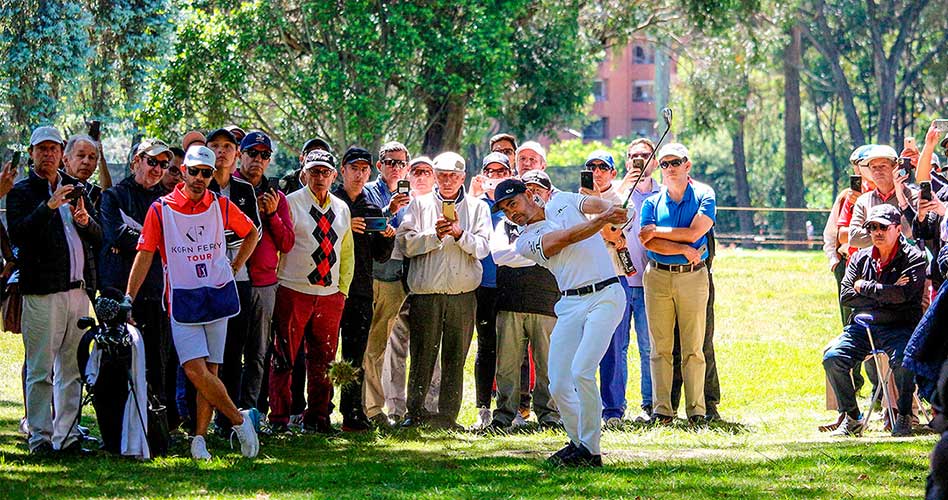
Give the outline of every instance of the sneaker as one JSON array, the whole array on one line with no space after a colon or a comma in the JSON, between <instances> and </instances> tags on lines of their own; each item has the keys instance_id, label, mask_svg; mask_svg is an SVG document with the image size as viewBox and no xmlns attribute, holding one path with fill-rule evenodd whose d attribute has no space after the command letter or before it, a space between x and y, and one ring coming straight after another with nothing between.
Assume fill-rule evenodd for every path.
<instances>
[{"instance_id":1,"label":"sneaker","mask_svg":"<svg viewBox=\"0 0 948 500\"><path fill-rule=\"evenodd\" d=\"M908 414L904 415L900 414L896 418L894 427L892 431L892 436L897 437L904 437L913 435L912 419L912 415Z\"/></svg>"},{"instance_id":2,"label":"sneaker","mask_svg":"<svg viewBox=\"0 0 948 500\"><path fill-rule=\"evenodd\" d=\"M321 434L327 436L332 436L338 434L338 431L333 427L329 421L321 420L314 424L303 423L301 432L305 434Z\"/></svg>"},{"instance_id":3,"label":"sneaker","mask_svg":"<svg viewBox=\"0 0 948 500\"><path fill-rule=\"evenodd\" d=\"M243 422L232 427L233 432L237 437L240 443L241 449L241 453L244 457L251 458L256 457L259 451L259 442L252 416L249 410L244 410L240 412L243 417Z\"/></svg>"},{"instance_id":4,"label":"sneaker","mask_svg":"<svg viewBox=\"0 0 948 500\"><path fill-rule=\"evenodd\" d=\"M522 416L523 415L518 413L515 417L511 423L510 427L513 429L518 429L527 427L531 424Z\"/></svg>"},{"instance_id":5,"label":"sneaker","mask_svg":"<svg viewBox=\"0 0 948 500\"><path fill-rule=\"evenodd\" d=\"M286 435L293 434L293 431L289 428L287 424L283 423L270 423L269 426L269 431L268 435Z\"/></svg>"},{"instance_id":6,"label":"sneaker","mask_svg":"<svg viewBox=\"0 0 948 500\"><path fill-rule=\"evenodd\" d=\"M549 457L546 461L550 464L555 466L559 466L563 465L563 459L568 456L572 454L577 448L575 444L571 441L562 448Z\"/></svg>"},{"instance_id":7,"label":"sneaker","mask_svg":"<svg viewBox=\"0 0 948 500\"><path fill-rule=\"evenodd\" d=\"M519 408L519 413L521 417L525 420L529 420L530 416L531 416L531 412L529 408Z\"/></svg>"},{"instance_id":8,"label":"sneaker","mask_svg":"<svg viewBox=\"0 0 948 500\"><path fill-rule=\"evenodd\" d=\"M392 427L399 427L405 419L405 416L396 413L392 414L388 417L390 423Z\"/></svg>"},{"instance_id":9,"label":"sneaker","mask_svg":"<svg viewBox=\"0 0 948 500\"><path fill-rule=\"evenodd\" d=\"M539 423L541 430L564 430L564 424L559 420L546 420Z\"/></svg>"},{"instance_id":10,"label":"sneaker","mask_svg":"<svg viewBox=\"0 0 948 500\"><path fill-rule=\"evenodd\" d=\"M296 415L291 415L289 419L288 426L292 429L299 430L303 430L303 414L298 414Z\"/></svg>"},{"instance_id":11,"label":"sneaker","mask_svg":"<svg viewBox=\"0 0 948 500\"><path fill-rule=\"evenodd\" d=\"M25 416L21 418L18 428L18 432L23 435L29 437L30 433L28 422Z\"/></svg>"},{"instance_id":12,"label":"sneaker","mask_svg":"<svg viewBox=\"0 0 948 500\"><path fill-rule=\"evenodd\" d=\"M481 434L506 434L508 430L511 426L508 426L497 420L493 420L490 424L476 431Z\"/></svg>"},{"instance_id":13,"label":"sneaker","mask_svg":"<svg viewBox=\"0 0 948 500\"><path fill-rule=\"evenodd\" d=\"M53 455L55 451L51 443L47 441L44 441L38 445L30 450L30 455L42 458L45 457L49 457Z\"/></svg>"},{"instance_id":14,"label":"sneaker","mask_svg":"<svg viewBox=\"0 0 948 500\"><path fill-rule=\"evenodd\" d=\"M210 460L213 456L208 452L204 436L198 435L192 438L190 447L192 458L196 460Z\"/></svg>"},{"instance_id":15,"label":"sneaker","mask_svg":"<svg viewBox=\"0 0 948 500\"><path fill-rule=\"evenodd\" d=\"M608 429L617 429L622 427L623 423L622 419L617 417L611 417L605 420L604 427Z\"/></svg>"},{"instance_id":16,"label":"sneaker","mask_svg":"<svg viewBox=\"0 0 948 500\"><path fill-rule=\"evenodd\" d=\"M642 412L632 419L636 423L647 423L651 420L652 407L647 405L642 407Z\"/></svg>"},{"instance_id":17,"label":"sneaker","mask_svg":"<svg viewBox=\"0 0 948 500\"><path fill-rule=\"evenodd\" d=\"M580 444L570 453L565 456L561 459L561 466L568 467L602 467L601 455L593 455L584 445Z\"/></svg>"},{"instance_id":18,"label":"sneaker","mask_svg":"<svg viewBox=\"0 0 948 500\"><path fill-rule=\"evenodd\" d=\"M478 411L478 419L472 428L475 430L481 430L487 427L491 423L492 419L492 415L490 409L487 407L480 407Z\"/></svg>"},{"instance_id":19,"label":"sneaker","mask_svg":"<svg viewBox=\"0 0 948 500\"><path fill-rule=\"evenodd\" d=\"M830 433L831 436L861 436L867 424L861 415L859 419L854 419L848 415L846 415L843 421L838 428Z\"/></svg>"}]
</instances>

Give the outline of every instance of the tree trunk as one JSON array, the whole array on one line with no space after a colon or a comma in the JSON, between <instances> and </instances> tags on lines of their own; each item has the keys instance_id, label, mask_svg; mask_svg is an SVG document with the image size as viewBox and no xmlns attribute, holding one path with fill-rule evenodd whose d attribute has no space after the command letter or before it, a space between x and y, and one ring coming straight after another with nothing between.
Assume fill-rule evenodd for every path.
<instances>
[{"instance_id":1,"label":"tree trunk","mask_svg":"<svg viewBox=\"0 0 948 500\"><path fill-rule=\"evenodd\" d=\"M437 100L432 100L427 103L428 119L429 125L425 132L422 148L423 153L432 157L442 152L449 151L459 152L466 110L466 98L461 95L451 95Z\"/></svg>"},{"instance_id":2,"label":"tree trunk","mask_svg":"<svg viewBox=\"0 0 948 500\"><path fill-rule=\"evenodd\" d=\"M800 75L802 48L800 27L796 25L791 28L790 42L784 52L785 102L784 118L785 140L785 188L786 208L804 208L802 161L801 105L800 90ZM787 239L801 242L806 237L805 220L803 212L785 212L785 232Z\"/></svg>"},{"instance_id":3,"label":"tree trunk","mask_svg":"<svg viewBox=\"0 0 948 500\"><path fill-rule=\"evenodd\" d=\"M735 171L736 203L738 207L750 207L750 196L746 165L745 147L744 143L745 129L745 115L742 113L738 115L737 124L732 134L732 154ZM753 212L747 211L738 211L740 234L745 235L750 235L754 233Z\"/></svg>"}]
</instances>

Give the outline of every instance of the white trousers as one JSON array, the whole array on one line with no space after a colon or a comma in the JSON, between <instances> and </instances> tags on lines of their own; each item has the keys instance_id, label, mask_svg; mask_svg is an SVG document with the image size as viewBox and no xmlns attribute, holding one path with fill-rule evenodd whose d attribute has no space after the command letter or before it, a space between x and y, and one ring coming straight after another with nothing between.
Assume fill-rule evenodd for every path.
<instances>
[{"instance_id":1,"label":"white trousers","mask_svg":"<svg viewBox=\"0 0 948 500\"><path fill-rule=\"evenodd\" d=\"M611 341L614 331L622 319L626 298L621 284L615 283L598 292L582 296L562 297L555 306L557 321L550 338L549 363L549 375L552 396L558 407L566 432L573 443L582 444L594 455L600 454L602 402L596 376L599 365Z\"/></svg>"},{"instance_id":2,"label":"white trousers","mask_svg":"<svg viewBox=\"0 0 948 500\"><path fill-rule=\"evenodd\" d=\"M44 295L23 295L22 323L27 371L26 378L26 393L27 419L30 430L29 446L31 451L44 442L51 443L55 449L62 449L79 438L78 432L70 432L80 409L82 387L77 359L78 345L84 332L77 327L77 319L90 314L90 301L84 289L76 289L68 291ZM55 421L53 417L52 405L55 405Z\"/></svg>"}]
</instances>

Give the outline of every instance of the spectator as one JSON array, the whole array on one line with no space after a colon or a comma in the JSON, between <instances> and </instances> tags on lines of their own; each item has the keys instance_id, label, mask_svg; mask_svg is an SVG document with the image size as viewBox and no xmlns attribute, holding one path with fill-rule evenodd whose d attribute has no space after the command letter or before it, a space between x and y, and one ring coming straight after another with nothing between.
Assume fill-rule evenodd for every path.
<instances>
[{"instance_id":1,"label":"spectator","mask_svg":"<svg viewBox=\"0 0 948 500\"><path fill-rule=\"evenodd\" d=\"M550 393L548 363L550 336L556 322L554 307L560 296L555 279L548 270L517 253L516 242L522 231L522 227L503 217L496 225L490 240L491 253L497 266L497 361L496 365L497 405L487 430L502 430L527 424L517 408L521 405L522 377L521 363L525 355L529 340L536 363L536 385L534 390L533 407L542 428L554 428L562 426L559 413ZM549 201L552 186L545 172L535 169L522 177L529 196L538 198L543 204Z\"/></svg>"},{"instance_id":2,"label":"spectator","mask_svg":"<svg viewBox=\"0 0 948 500\"><path fill-rule=\"evenodd\" d=\"M383 217L383 211L367 199L365 187L371 173L371 152L359 147L350 147L344 155L341 172L343 182L333 191L334 195L346 203L352 217L353 246L355 258L353 280L346 302L341 321L342 358L356 367L363 365L373 312L373 285L372 276L373 262L383 263L390 258L394 244L395 229L386 223L384 231L368 230L366 218ZM343 416L343 431L354 432L369 430L371 425L363 409L363 376L361 370L357 381L343 388L340 400L341 412ZM389 427L386 419L381 425Z\"/></svg>"},{"instance_id":3,"label":"spectator","mask_svg":"<svg viewBox=\"0 0 948 500\"><path fill-rule=\"evenodd\" d=\"M517 168L516 162L517 158L517 142L516 137L508 133L498 133L490 138L489 143L490 152L498 152L508 157L508 162L512 171L516 172Z\"/></svg>"},{"instance_id":4,"label":"spectator","mask_svg":"<svg viewBox=\"0 0 948 500\"><path fill-rule=\"evenodd\" d=\"M288 195L298 190L307 185L307 181L303 177L305 158L310 151L316 150L320 150L332 153L332 149L327 141L320 138L314 138L306 141L301 150L299 157L299 168L283 176L278 183L278 187L284 194Z\"/></svg>"},{"instance_id":5,"label":"spectator","mask_svg":"<svg viewBox=\"0 0 948 500\"><path fill-rule=\"evenodd\" d=\"M869 210L874 206L885 203L893 206L903 213L902 232L906 238L912 237L912 220L915 216L914 209L917 203L917 192L904 185L907 176L895 177L897 154L890 146L875 145L866 152L865 164L870 172L875 188L859 196L853 208L853 213L849 228L849 246L859 249L866 248L871 245L871 236L864 226Z\"/></svg>"},{"instance_id":6,"label":"spectator","mask_svg":"<svg viewBox=\"0 0 948 500\"><path fill-rule=\"evenodd\" d=\"M715 221L715 193L706 185L692 184L689 176L692 166L687 148L683 144L671 143L663 147L656 156L662 169L663 185L659 193L643 201L639 238L646 250L649 261L643 281L651 341L651 371L653 386L653 422L664 425L670 425L675 417L670 403L673 368L674 327L678 321L687 416L691 425L702 425L705 418L704 390L706 369L702 346L704 341L709 290L709 279L705 261L708 257L707 236Z\"/></svg>"},{"instance_id":7,"label":"spectator","mask_svg":"<svg viewBox=\"0 0 948 500\"><path fill-rule=\"evenodd\" d=\"M406 293L402 283L403 277L403 259L401 253L394 249L388 260L373 263L372 276L372 294L374 302L363 364L364 377L363 394L364 411L367 418L379 428L399 423L384 414L383 409L388 392L383 389L382 372L388 339L395 325L398 314L405 301ZM398 185L408 170L410 157L406 147L399 142L391 141L382 145L376 165L380 175L365 187L366 202L383 209L383 215L391 218L389 223L393 228L398 229L410 198L408 193L398 193ZM404 408L397 410L390 406L389 410L400 420L405 414ZM424 169L431 174L430 160ZM404 382L400 390L404 394Z\"/></svg>"},{"instance_id":8,"label":"spectator","mask_svg":"<svg viewBox=\"0 0 948 500\"><path fill-rule=\"evenodd\" d=\"M518 175L522 175L531 170L545 170L547 166L546 159L546 152L542 145L534 141L526 141L516 151L516 164ZM554 193L557 191L554 187Z\"/></svg>"},{"instance_id":9,"label":"spectator","mask_svg":"<svg viewBox=\"0 0 948 500\"><path fill-rule=\"evenodd\" d=\"M478 420L474 428L481 429L490 425L492 418L490 407L495 379L497 358L496 353L497 334L496 321L497 315L498 293L496 277L497 269L492 257L489 253L482 261L482 280L476 291L476 315L477 351L475 363L475 403L478 409ZM482 160L482 173L474 177L471 182L471 196L477 196L491 207L494 203L494 189L499 182L513 174L507 157L501 153L490 153ZM491 225L492 229L500 220L503 214L498 211L491 211Z\"/></svg>"},{"instance_id":10,"label":"spectator","mask_svg":"<svg viewBox=\"0 0 948 500\"><path fill-rule=\"evenodd\" d=\"M627 272L620 255L630 256L623 232L611 226L604 226L602 233L616 275L625 292L626 300L622 309L623 315L614 332L609 346L600 364L600 389L603 406L602 417L607 426L614 427L621 425L626 409L626 388L628 376L628 351L632 313L632 289L626 278ZM625 194L618 192L618 187L613 185L617 173L612 155L603 150L594 150L588 157L584 165L584 169L593 173L593 189L580 188L580 193L586 196L596 196L615 206L624 205Z\"/></svg>"},{"instance_id":11,"label":"spectator","mask_svg":"<svg viewBox=\"0 0 948 500\"><path fill-rule=\"evenodd\" d=\"M65 145L58 130L50 125L33 129L28 150L34 166L27 177L16 183L7 197L7 214L11 241L18 255L19 287L23 297L22 324L26 363L26 399L30 454L49 455L55 450L74 453L82 451L78 433L74 427L80 409L81 385L76 355L82 332L76 323L79 318L88 314L96 285L95 257L102 241L101 229L93 216L94 209L87 194L69 202L70 194L80 181L59 171Z\"/></svg>"},{"instance_id":12,"label":"spectator","mask_svg":"<svg viewBox=\"0 0 948 500\"><path fill-rule=\"evenodd\" d=\"M931 200L918 199L917 217L913 222L912 234L917 238L925 241L926 247L933 256L939 255L944 243L941 227L946 211L945 203L948 202L948 185L942 185L941 189L936 189L938 182L935 173L939 170L940 166L938 155L933 151L940 135L935 128L931 127L926 135L923 151L919 161L917 176L918 182L928 181L932 183L933 196ZM928 272L933 290L938 291L944 281L943 275L938 271L937 259L932 259ZM926 169L921 165L927 165Z\"/></svg>"},{"instance_id":13,"label":"spectator","mask_svg":"<svg viewBox=\"0 0 948 500\"><path fill-rule=\"evenodd\" d=\"M261 224L256 195L252 185L235 176L239 154L252 155L267 159L273 154L269 137L261 132L254 132L244 138L244 142L238 148L238 142L231 132L225 129L216 129L207 134L207 146L217 155L214 176L208 186L209 190L227 198L249 218L257 230L256 235L260 234ZM247 267L238 267L235 276L241 312L228 320L225 353L219 376L227 388L230 399L243 407L253 407L255 401L246 401L241 389L241 378L243 374L243 358L251 333L262 327L252 325L251 316L254 309L251 294L252 287ZM225 231L227 242L227 257L233 262L242 242L242 238L232 231ZM228 420L219 413L216 422L221 433L228 433Z\"/></svg>"},{"instance_id":14,"label":"spectator","mask_svg":"<svg viewBox=\"0 0 948 500\"><path fill-rule=\"evenodd\" d=\"M272 337L272 320L277 288L277 271L280 255L288 252L292 249L295 239L293 223L286 198L265 175L271 161L271 152L268 145L268 137L259 132L254 132L260 141L242 149L239 170L234 173L234 178L246 181L252 186L262 227L260 241L248 261L247 268L250 281L250 308L247 315L250 329L243 351L244 363L239 385L240 389L239 405L245 408L256 407L262 410L267 408L266 391L263 387L263 380L268 370L264 360Z\"/></svg>"},{"instance_id":15,"label":"spectator","mask_svg":"<svg viewBox=\"0 0 948 500\"><path fill-rule=\"evenodd\" d=\"M114 288L121 290L126 287L137 251L137 246L147 214L153 203L165 194L160 183L166 172L172 168L172 152L164 142L156 139L145 139L138 146L132 164L131 175L103 193L101 207L101 221L104 243L100 255L99 278L99 291ZM153 260L133 305L132 314L143 337L146 361L146 379L152 391L167 408L175 399L176 360L173 346L169 319L163 308L164 276L160 260Z\"/></svg>"},{"instance_id":16,"label":"spectator","mask_svg":"<svg viewBox=\"0 0 948 500\"><path fill-rule=\"evenodd\" d=\"M353 240L348 205L328 192L336 176L336 161L332 154L321 150L314 150L306 155L305 170L306 188L293 192L287 199L294 224L295 241L292 249L281 257L278 272L279 283L274 314L276 327L273 358L270 374L270 424L276 432L285 432L289 423L290 395L294 363L304 341L307 366L307 408L303 415L303 431L327 434L335 432L330 423L333 388L328 376L329 363L335 359L338 343L340 321L354 272Z\"/></svg>"},{"instance_id":17,"label":"spectator","mask_svg":"<svg viewBox=\"0 0 948 500\"><path fill-rule=\"evenodd\" d=\"M211 457L206 447L206 435L213 408L227 418L241 444L241 453L248 458L256 456L260 448L250 410L239 411L217 375L218 367L223 360L227 329L227 318L237 314L239 306L234 275L245 263L257 243L257 231L250 220L228 199L209 191L206 187L214 174L215 155L208 147L194 145L187 151L184 163L183 184L153 204L146 217L127 287L127 300L134 301L145 280L157 248L164 264L172 335L179 360L188 379L196 387L197 399L195 436L191 442L192 458L208 461ZM227 258L224 247L226 229L244 239L233 261Z\"/></svg>"},{"instance_id":18,"label":"spectator","mask_svg":"<svg viewBox=\"0 0 948 500\"><path fill-rule=\"evenodd\" d=\"M243 138L247 135L243 128L236 125L228 125L223 128L231 133L235 138L238 142L238 144L242 142Z\"/></svg>"},{"instance_id":19,"label":"spectator","mask_svg":"<svg viewBox=\"0 0 948 500\"><path fill-rule=\"evenodd\" d=\"M412 259L408 277L409 288L412 292L409 322L411 365L408 388L408 416L402 425L406 427L416 426L427 419L423 405L433 372L439 344L441 348L442 375L438 414L432 423L440 427L458 429L456 421L462 398L464 365L474 327L476 300L474 292L481 280L482 268L480 261L489 253L490 217L487 205L480 200L466 195L463 186L465 178L465 161L458 153L446 152L436 157L433 163L438 185L433 196L416 198L409 206L397 236L403 254Z\"/></svg>"},{"instance_id":20,"label":"spectator","mask_svg":"<svg viewBox=\"0 0 948 500\"><path fill-rule=\"evenodd\" d=\"M625 276L630 289L630 299L627 303L631 313L635 330L640 366L641 414L634 418L636 422L647 422L651 417L653 406L653 395L650 362L651 348L643 282L644 272L647 266L646 250L637 236L641 228L641 218L634 215L641 214L641 207L646 199L660 192L660 184L653 179L653 174L658 165L654 158L647 163L638 183L633 184L641 172L632 164L636 157L646 162L652 155L655 146L649 139L641 138L632 141L628 147L626 165L627 171L619 190L633 189L630 201L630 211L633 215L632 222L625 227L625 241L635 272Z\"/></svg>"},{"instance_id":21,"label":"spectator","mask_svg":"<svg viewBox=\"0 0 948 500\"><path fill-rule=\"evenodd\" d=\"M111 186L111 177L108 178L108 184L103 188L90 180L100 162L100 145L88 135L78 134L70 137L67 142L64 150L63 163L65 173L78 180L85 188L96 211L100 208L101 197L103 189Z\"/></svg>"},{"instance_id":22,"label":"spectator","mask_svg":"<svg viewBox=\"0 0 948 500\"><path fill-rule=\"evenodd\" d=\"M911 372L902 366L902 359L907 342L921 316L921 296L924 284L926 260L924 254L900 236L900 227L903 217L899 210L887 203L881 203L870 209L861 229L870 235L872 246L859 250L850 260L843 283L840 300L853 308L853 316L864 313L871 314L871 329L875 347L888 355L898 391L898 414L892 432L894 436L911 435L912 404L915 386ZM872 350L866 329L851 319L841 334L824 353L823 365L837 399L840 413L846 413L844 420L833 435L860 435L866 424L858 408L855 390L850 373Z\"/></svg>"},{"instance_id":23,"label":"spectator","mask_svg":"<svg viewBox=\"0 0 948 500\"><path fill-rule=\"evenodd\" d=\"M165 194L172 192L181 181L182 172L181 167L183 163L185 151L178 147L174 146L169 148L173 156L171 160L170 167L164 170L160 182L160 186Z\"/></svg>"},{"instance_id":24,"label":"spectator","mask_svg":"<svg viewBox=\"0 0 948 500\"><path fill-rule=\"evenodd\" d=\"M192 130L184 134L182 138L182 148L186 151L193 145L207 145L207 140L204 135L200 132L196 130Z\"/></svg>"}]
</instances>

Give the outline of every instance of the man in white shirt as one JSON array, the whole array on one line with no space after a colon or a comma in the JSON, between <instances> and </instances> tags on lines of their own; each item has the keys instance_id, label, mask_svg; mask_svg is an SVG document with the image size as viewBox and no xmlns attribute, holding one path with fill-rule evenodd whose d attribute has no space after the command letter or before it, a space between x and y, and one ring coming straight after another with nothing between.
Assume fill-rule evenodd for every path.
<instances>
[{"instance_id":1,"label":"man in white shirt","mask_svg":"<svg viewBox=\"0 0 948 500\"><path fill-rule=\"evenodd\" d=\"M562 296L555 306L557 321L551 336L549 366L551 392L560 412L570 443L551 457L550 462L557 465L602 467L600 449L602 402L596 381L596 371L622 315L625 296L599 231L607 224L624 224L627 219L627 211L599 198L561 192L555 195L542 207L526 193L527 189L522 180L510 179L502 182L495 190L496 206L514 223L527 226L516 243L518 253L548 268L555 277ZM587 214L598 215L589 221Z\"/></svg>"}]
</instances>

